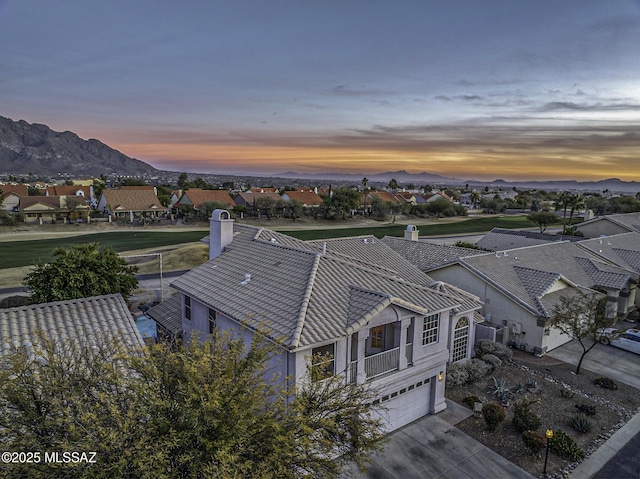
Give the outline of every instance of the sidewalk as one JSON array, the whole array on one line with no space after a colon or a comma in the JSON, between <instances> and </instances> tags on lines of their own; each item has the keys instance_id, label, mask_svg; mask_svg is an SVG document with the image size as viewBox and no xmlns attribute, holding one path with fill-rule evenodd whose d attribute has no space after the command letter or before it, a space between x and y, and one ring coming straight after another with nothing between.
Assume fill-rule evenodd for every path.
<instances>
[{"instance_id":1,"label":"sidewalk","mask_svg":"<svg viewBox=\"0 0 640 479\"><path fill-rule=\"evenodd\" d=\"M596 476L600 470L605 468L610 460L627 445L627 443L640 433L640 414L637 414L621 428L617 431L603 444L570 473L569 479L590 479ZM637 450L634 454L630 455L627 463L634 464L637 471L638 463ZM611 477L623 478L624 477L640 477L636 474L632 476L616 475ZM599 475L599 477L608 477L604 476Z\"/></svg>"}]
</instances>

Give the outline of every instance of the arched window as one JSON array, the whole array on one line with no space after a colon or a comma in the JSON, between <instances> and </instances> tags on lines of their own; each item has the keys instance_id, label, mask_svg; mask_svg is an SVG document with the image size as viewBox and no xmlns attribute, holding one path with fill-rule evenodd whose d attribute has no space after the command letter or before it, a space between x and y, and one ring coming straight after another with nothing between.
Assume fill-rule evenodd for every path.
<instances>
[{"instance_id":1,"label":"arched window","mask_svg":"<svg viewBox=\"0 0 640 479\"><path fill-rule=\"evenodd\" d=\"M466 358L468 345L469 325L469 320L464 316L457 321L454 331L454 337L452 351L452 363Z\"/></svg>"}]
</instances>

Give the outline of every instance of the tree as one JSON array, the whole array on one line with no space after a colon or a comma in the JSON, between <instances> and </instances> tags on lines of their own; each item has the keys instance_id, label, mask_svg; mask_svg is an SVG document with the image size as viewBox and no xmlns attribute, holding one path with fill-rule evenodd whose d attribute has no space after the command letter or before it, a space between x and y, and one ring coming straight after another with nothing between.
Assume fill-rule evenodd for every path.
<instances>
[{"instance_id":1,"label":"tree","mask_svg":"<svg viewBox=\"0 0 640 479\"><path fill-rule=\"evenodd\" d=\"M222 202L218 201L204 201L199 207L197 211L197 215L200 219L205 220L211 217L212 213L217 209L221 209L226 210L228 207L228 205Z\"/></svg>"},{"instance_id":2,"label":"tree","mask_svg":"<svg viewBox=\"0 0 640 479\"><path fill-rule=\"evenodd\" d=\"M393 194L395 194L399 188L399 185L396 179L394 178L392 178L388 184L388 188L392 191Z\"/></svg>"},{"instance_id":3,"label":"tree","mask_svg":"<svg viewBox=\"0 0 640 479\"><path fill-rule=\"evenodd\" d=\"M555 203L555 207L556 211L562 209L563 213L563 234L566 229L566 215L569 203L571 201L572 193L564 191L558 194Z\"/></svg>"},{"instance_id":4,"label":"tree","mask_svg":"<svg viewBox=\"0 0 640 479\"><path fill-rule=\"evenodd\" d=\"M45 264L40 264L24 278L23 282L31 291L30 300L34 304L109 294L120 293L127 300L137 286L137 279L133 276L138 267L127 265L125 259L121 258L113 248L100 248L99 243L88 244L74 245L70 249L58 248L53 251L53 261Z\"/></svg>"},{"instance_id":5,"label":"tree","mask_svg":"<svg viewBox=\"0 0 640 479\"><path fill-rule=\"evenodd\" d=\"M367 192L368 183L369 181L367 177L363 177L361 181L362 185L362 189L363 193L362 192L363 202L363 216L366 214L366 210Z\"/></svg>"},{"instance_id":6,"label":"tree","mask_svg":"<svg viewBox=\"0 0 640 479\"><path fill-rule=\"evenodd\" d=\"M360 196L360 192L354 189L346 187L336 188L331 196L323 201L323 203L321 207L325 217L329 218L335 215L340 215L342 219L346 219L346 216L359 208Z\"/></svg>"},{"instance_id":7,"label":"tree","mask_svg":"<svg viewBox=\"0 0 640 479\"><path fill-rule=\"evenodd\" d=\"M107 478L114 477L201 478L276 477L280 478L315 477L336 477L348 462L361 466L383 441L380 421L372 418L376 410L371 392L364 386L333 376L321 381L310 381L310 374L298 389L288 387L285 380L272 374L268 365L279 347L259 338L247 347L239 336L215 333L206 339L172 347L161 343L139 350L126 350L120 341L106 339L95 344L85 341L73 344L50 341L43 338L29 351L18 349L5 358L0 373L0 439L6 451L95 451L99 466L83 463L70 465L58 463L13 464L3 469L5 477L26 477Z\"/></svg>"},{"instance_id":8,"label":"tree","mask_svg":"<svg viewBox=\"0 0 640 479\"><path fill-rule=\"evenodd\" d=\"M269 220L270 220L275 211L276 201L272 198L268 196L262 196L255 199L253 209L254 207L254 211L258 212L258 215L265 214Z\"/></svg>"},{"instance_id":9,"label":"tree","mask_svg":"<svg viewBox=\"0 0 640 479\"><path fill-rule=\"evenodd\" d=\"M533 212L526 217L537 225L539 225L540 233L544 233L548 226L552 225L558 221L558 217L554 213L543 211L539 212Z\"/></svg>"},{"instance_id":10,"label":"tree","mask_svg":"<svg viewBox=\"0 0 640 479\"><path fill-rule=\"evenodd\" d=\"M580 194L573 194L570 198L568 204L569 209L570 207L570 214L568 223L567 227L570 228L572 223L573 217L575 212L585 207L585 202L584 197Z\"/></svg>"},{"instance_id":11,"label":"tree","mask_svg":"<svg viewBox=\"0 0 640 479\"><path fill-rule=\"evenodd\" d=\"M177 184L178 188L180 189L184 189L187 185L188 181L188 177L187 173L183 172L178 175Z\"/></svg>"},{"instance_id":12,"label":"tree","mask_svg":"<svg viewBox=\"0 0 640 479\"><path fill-rule=\"evenodd\" d=\"M576 369L576 374L580 373L581 365L585 356L601 338L602 334L598 331L602 328L610 326L611 320L607 318L606 299L603 294L578 292L577 295L560 297L560 303L553 308L551 316L547 321L547 326L556 328L578 342L581 346L583 351ZM588 340L594 341L591 345Z\"/></svg>"}]
</instances>

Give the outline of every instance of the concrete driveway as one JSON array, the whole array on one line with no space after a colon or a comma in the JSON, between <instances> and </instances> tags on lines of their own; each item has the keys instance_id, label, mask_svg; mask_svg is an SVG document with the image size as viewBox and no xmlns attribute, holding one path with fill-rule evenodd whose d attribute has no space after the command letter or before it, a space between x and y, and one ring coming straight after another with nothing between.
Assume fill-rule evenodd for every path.
<instances>
[{"instance_id":1,"label":"concrete driveway","mask_svg":"<svg viewBox=\"0 0 640 479\"><path fill-rule=\"evenodd\" d=\"M611 346L607 346L597 343L594 347L585 357L582 364L582 368L609 377L614 380L634 387L640 389L640 355L633 353ZM547 354L552 357L563 361L570 364L577 365L583 350L577 341L573 340ZM622 322L616 325L617 328L626 329L638 326L633 323ZM589 344L593 344L592 340Z\"/></svg>"},{"instance_id":2,"label":"concrete driveway","mask_svg":"<svg viewBox=\"0 0 640 479\"><path fill-rule=\"evenodd\" d=\"M459 422L472 414L471 410L447 400L447 409L436 415L426 416L391 434L390 438L383 451L373 456L373 463L364 475L354 468L347 477L378 479L483 479L491 478L534 479L533 476L454 427Z\"/></svg>"}]
</instances>

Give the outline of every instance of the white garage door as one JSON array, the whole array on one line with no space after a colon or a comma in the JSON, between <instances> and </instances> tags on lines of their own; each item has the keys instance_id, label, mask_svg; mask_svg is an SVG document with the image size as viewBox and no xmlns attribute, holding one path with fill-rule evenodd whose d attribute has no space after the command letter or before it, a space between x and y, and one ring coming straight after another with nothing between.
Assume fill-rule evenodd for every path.
<instances>
[{"instance_id":1,"label":"white garage door","mask_svg":"<svg viewBox=\"0 0 640 479\"><path fill-rule=\"evenodd\" d=\"M409 386L393 392L387 396L385 395L382 399L389 398L381 403L388 409L382 413L385 421L388 425L387 430L391 431L399 428L428 414L430 403L431 383L428 381L421 381Z\"/></svg>"}]
</instances>

